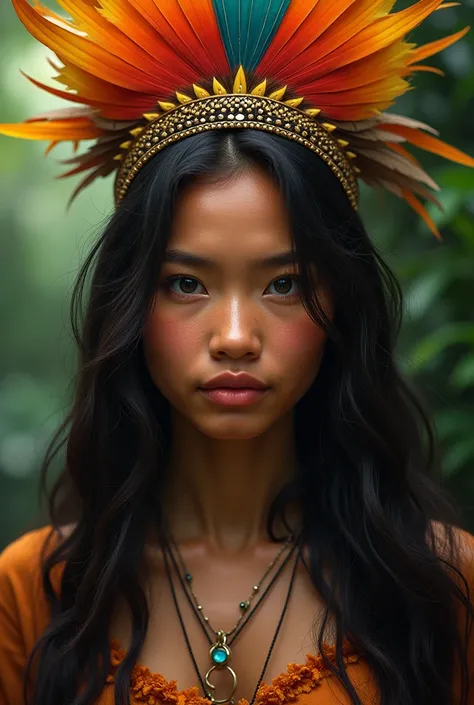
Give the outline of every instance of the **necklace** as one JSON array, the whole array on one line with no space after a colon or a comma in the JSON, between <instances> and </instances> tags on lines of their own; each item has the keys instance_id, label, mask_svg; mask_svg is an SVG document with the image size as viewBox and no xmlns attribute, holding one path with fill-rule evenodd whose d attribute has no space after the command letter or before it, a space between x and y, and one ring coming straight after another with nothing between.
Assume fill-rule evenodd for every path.
<instances>
[{"instance_id":1,"label":"necklace","mask_svg":"<svg viewBox=\"0 0 474 705\"><path fill-rule=\"evenodd\" d=\"M268 566L259 582L253 586L252 592L247 599L239 603L240 614L234 627L229 631L217 630L213 628L210 622L209 617L204 614L203 608L198 599L192 584L193 576L187 570L182 555L176 542L172 538L172 544L177 554L182 571L187 587L193 598L194 604L199 616L210 630L217 638L215 649L211 657L215 664L226 663L226 654L228 650L225 640L236 631L240 623L249 609L254 598L258 593L263 583L284 552L288 550L293 542L293 535L290 533L285 542L281 547L275 557Z\"/></svg>"},{"instance_id":2,"label":"necklace","mask_svg":"<svg viewBox=\"0 0 474 705\"><path fill-rule=\"evenodd\" d=\"M201 611L197 611L189 594L174 556L168 543L163 553L166 571L175 606L186 643L197 675L202 687L204 695L210 700L213 705L233 705L233 699L237 686L237 676L230 666L231 654L229 647L240 633L247 622L255 613L276 580L297 548L298 549L283 610L279 621L261 674L259 679L250 705L253 705L257 692L264 675L287 609L300 554L299 548L295 542L292 547L253 609L247 613L247 617L238 629L234 628L231 640L227 643L226 633L221 630L215 634L216 638L214 643L208 632L208 624L201 619ZM210 644L211 667L206 674L204 681L202 678L187 633L177 599L168 563L168 554L172 561L184 592L203 631ZM211 692L216 689L209 679L211 674L217 668L226 668L232 678L232 691L226 698L216 699ZM221 662L212 658L217 649L223 649L226 658Z\"/></svg>"}]
</instances>

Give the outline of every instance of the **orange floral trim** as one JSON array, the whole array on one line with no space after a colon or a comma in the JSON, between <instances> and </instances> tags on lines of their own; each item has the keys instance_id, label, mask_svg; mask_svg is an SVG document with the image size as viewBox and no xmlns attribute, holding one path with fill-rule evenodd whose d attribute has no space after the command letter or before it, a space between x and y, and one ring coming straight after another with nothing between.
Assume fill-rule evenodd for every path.
<instances>
[{"instance_id":1,"label":"orange floral trim","mask_svg":"<svg viewBox=\"0 0 474 705\"><path fill-rule=\"evenodd\" d=\"M133 669L131 676L131 692L136 701L143 701L149 705L159 705L163 703L171 705L209 705L209 700L199 695L199 688L195 686L184 690L179 690L176 680L168 681L162 674L150 672L150 668L136 664ZM111 672L107 677L107 683L112 684L115 680L115 674L119 665L126 655L126 651L121 648L119 640L111 640Z\"/></svg>"},{"instance_id":2,"label":"orange floral trim","mask_svg":"<svg viewBox=\"0 0 474 705\"><path fill-rule=\"evenodd\" d=\"M289 663L287 670L273 679L271 684L262 683L257 692L256 701L260 705L281 705L287 701L293 701L301 694L308 693L320 684L322 680L332 675L332 671L326 666L321 655L315 656L308 654L304 664ZM176 679L170 681L158 673L154 673L147 667L138 664L133 667L131 678L131 692L136 701L143 701L149 705L160 705L164 702L168 705L209 705L210 701L199 694L199 688L195 686L179 691ZM107 678L108 685L114 683L116 670L126 655L126 650L122 649L119 641L114 639L111 643L111 671ZM343 646L343 658L345 664L359 662L359 655L355 653L352 646L346 641ZM325 645L325 653L330 660L335 662L336 654L336 647L331 645ZM237 705L250 705L247 699L241 699Z\"/></svg>"},{"instance_id":3,"label":"orange floral trim","mask_svg":"<svg viewBox=\"0 0 474 705\"><path fill-rule=\"evenodd\" d=\"M256 701L261 705L281 705L286 702L296 700L299 695L310 692L326 678L333 675L332 671L326 666L321 655L317 656L307 654L306 663L300 664L292 663L288 665L287 671L274 678L271 685L262 683L257 692ZM345 664L359 662L360 655L354 652L353 648L348 642L344 642L343 649L343 659ZM325 645L325 654L329 660L336 661L336 646ZM238 705L248 705L248 701L242 699Z\"/></svg>"}]
</instances>

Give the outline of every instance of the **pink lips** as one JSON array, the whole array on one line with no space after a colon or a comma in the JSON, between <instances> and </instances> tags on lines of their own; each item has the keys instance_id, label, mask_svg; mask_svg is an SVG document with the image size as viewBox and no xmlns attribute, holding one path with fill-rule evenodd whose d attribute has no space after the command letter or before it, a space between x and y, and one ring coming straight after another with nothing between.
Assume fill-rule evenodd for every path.
<instances>
[{"instance_id":1,"label":"pink lips","mask_svg":"<svg viewBox=\"0 0 474 705\"><path fill-rule=\"evenodd\" d=\"M244 389L245 388L239 389L218 388L214 389L201 389L204 395L210 400L215 403L227 406L247 406L252 404L261 399L265 395L268 390Z\"/></svg>"},{"instance_id":2,"label":"pink lips","mask_svg":"<svg viewBox=\"0 0 474 705\"><path fill-rule=\"evenodd\" d=\"M269 388L264 382L244 372L238 373L225 372L216 376L200 387L203 394L211 401L220 405L233 406L247 406L253 404L259 400L268 392Z\"/></svg>"}]
</instances>

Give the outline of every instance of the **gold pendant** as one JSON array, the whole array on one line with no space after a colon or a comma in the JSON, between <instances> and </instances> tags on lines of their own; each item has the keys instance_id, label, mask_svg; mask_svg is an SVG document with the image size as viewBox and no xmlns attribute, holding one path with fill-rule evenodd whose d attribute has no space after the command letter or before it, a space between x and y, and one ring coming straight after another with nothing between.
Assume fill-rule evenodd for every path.
<instances>
[{"instance_id":1,"label":"gold pendant","mask_svg":"<svg viewBox=\"0 0 474 705\"><path fill-rule=\"evenodd\" d=\"M215 643L211 647L209 652L212 664L205 677L206 686L210 689L207 696L214 705L225 705L229 703L233 705L233 699L237 686L237 677L235 672L229 665L231 657L231 652L226 643L226 634L221 630L216 633L217 638ZM225 669L229 672L232 677L232 691L228 697L221 699L215 699L212 693L216 688L208 679L215 669Z\"/></svg>"}]
</instances>

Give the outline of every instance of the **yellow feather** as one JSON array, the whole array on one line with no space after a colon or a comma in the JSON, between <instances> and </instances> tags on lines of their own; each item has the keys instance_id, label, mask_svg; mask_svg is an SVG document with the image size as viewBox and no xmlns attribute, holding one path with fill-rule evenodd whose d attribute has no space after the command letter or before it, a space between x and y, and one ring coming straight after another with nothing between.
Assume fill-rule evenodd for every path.
<instances>
[{"instance_id":1,"label":"yellow feather","mask_svg":"<svg viewBox=\"0 0 474 705\"><path fill-rule=\"evenodd\" d=\"M225 95L228 93L227 92L224 86L214 77L213 80L213 90L215 95Z\"/></svg>"},{"instance_id":2,"label":"yellow feather","mask_svg":"<svg viewBox=\"0 0 474 705\"><path fill-rule=\"evenodd\" d=\"M267 84L267 80L265 78L265 80L258 84L251 92L252 95L263 96L265 96L266 88Z\"/></svg>"},{"instance_id":3,"label":"yellow feather","mask_svg":"<svg viewBox=\"0 0 474 705\"><path fill-rule=\"evenodd\" d=\"M178 91L177 90L175 94L178 100L181 104L184 104L188 102L192 101L192 98Z\"/></svg>"},{"instance_id":4,"label":"yellow feather","mask_svg":"<svg viewBox=\"0 0 474 705\"><path fill-rule=\"evenodd\" d=\"M193 89L195 94L197 98L202 98L209 97L210 93L205 89L200 86L193 84Z\"/></svg>"},{"instance_id":5,"label":"yellow feather","mask_svg":"<svg viewBox=\"0 0 474 705\"><path fill-rule=\"evenodd\" d=\"M290 99L283 102L287 105L291 107L297 107L302 103L304 99L303 97L299 97L299 98Z\"/></svg>"},{"instance_id":6,"label":"yellow feather","mask_svg":"<svg viewBox=\"0 0 474 705\"><path fill-rule=\"evenodd\" d=\"M285 86L273 92L269 95L270 98L276 100L281 100L281 99L284 95L287 89L287 88L286 84Z\"/></svg>"},{"instance_id":7,"label":"yellow feather","mask_svg":"<svg viewBox=\"0 0 474 705\"><path fill-rule=\"evenodd\" d=\"M165 112L173 109L177 107L174 103L163 101L158 101L158 104L161 108Z\"/></svg>"},{"instance_id":8,"label":"yellow feather","mask_svg":"<svg viewBox=\"0 0 474 705\"><path fill-rule=\"evenodd\" d=\"M240 65L235 77L233 87L233 93L238 94L242 94L247 93L247 83L245 73L242 65Z\"/></svg>"}]
</instances>

